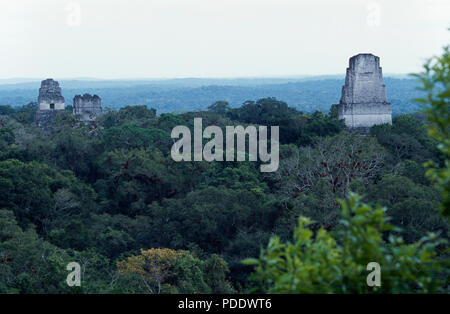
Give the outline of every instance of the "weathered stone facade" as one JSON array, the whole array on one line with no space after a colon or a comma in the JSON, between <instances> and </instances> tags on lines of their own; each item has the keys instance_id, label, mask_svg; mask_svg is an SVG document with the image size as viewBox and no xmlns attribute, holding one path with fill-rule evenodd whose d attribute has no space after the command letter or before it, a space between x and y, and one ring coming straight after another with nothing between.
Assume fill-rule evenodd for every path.
<instances>
[{"instance_id":1,"label":"weathered stone facade","mask_svg":"<svg viewBox=\"0 0 450 314\"><path fill-rule=\"evenodd\" d=\"M55 117L57 113L63 111L65 108L65 100L61 93L61 89L58 82L51 79L47 79L41 82L41 86L39 90L38 103L39 107L36 113L35 121L36 125L44 129L50 128L52 119Z\"/></svg>"},{"instance_id":2,"label":"weathered stone facade","mask_svg":"<svg viewBox=\"0 0 450 314\"><path fill-rule=\"evenodd\" d=\"M392 124L392 111L390 103L387 102L385 88L382 79L382 69L380 66L380 58L371 54L359 54L350 58L349 65L346 72L345 84L342 89L342 96L339 104L335 105L340 119L344 119L347 126L351 129L367 129L374 125L387 123Z\"/></svg>"},{"instance_id":3,"label":"weathered stone facade","mask_svg":"<svg viewBox=\"0 0 450 314\"><path fill-rule=\"evenodd\" d=\"M73 114L81 116L81 121L89 122L90 121L95 121L96 117L102 114L101 98L96 95L84 94L83 96L77 95L74 97L73 104Z\"/></svg>"},{"instance_id":4,"label":"weathered stone facade","mask_svg":"<svg viewBox=\"0 0 450 314\"><path fill-rule=\"evenodd\" d=\"M65 106L65 100L61 93L61 89L58 82L51 79L47 79L41 82L41 87L39 90L39 95L38 100L39 106L39 110L64 110Z\"/></svg>"},{"instance_id":5,"label":"weathered stone facade","mask_svg":"<svg viewBox=\"0 0 450 314\"><path fill-rule=\"evenodd\" d=\"M38 103L39 107L36 113L35 120L35 124L39 127L45 130L51 130L51 122L58 112L63 112L65 109L65 100L61 93L61 89L58 82L51 79L47 79L41 82L41 86L39 90ZM82 122L94 121L96 117L102 114L101 100L99 96L96 95L92 96L89 94L84 94L83 96L77 95L74 97L73 106L73 114L78 116Z\"/></svg>"}]
</instances>

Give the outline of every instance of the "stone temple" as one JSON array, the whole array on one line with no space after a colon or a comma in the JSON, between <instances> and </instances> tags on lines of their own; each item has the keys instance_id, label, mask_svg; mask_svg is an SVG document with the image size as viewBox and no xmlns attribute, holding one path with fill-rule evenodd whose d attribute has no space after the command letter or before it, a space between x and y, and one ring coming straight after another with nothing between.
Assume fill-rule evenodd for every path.
<instances>
[{"instance_id":1,"label":"stone temple","mask_svg":"<svg viewBox=\"0 0 450 314\"><path fill-rule=\"evenodd\" d=\"M336 105L339 118L344 119L347 127L351 129L359 129L366 130L374 125L387 123L392 124L392 111L390 103L387 102L385 88L382 79L382 70L379 57L372 54L365 53L356 55L350 58L346 74L345 84L342 89L342 94L340 103Z\"/></svg>"},{"instance_id":2,"label":"stone temple","mask_svg":"<svg viewBox=\"0 0 450 314\"><path fill-rule=\"evenodd\" d=\"M41 82L41 87L39 90L38 105L39 103L39 110L64 110L65 103L65 99L61 94L61 89L58 82L51 79L47 79Z\"/></svg>"},{"instance_id":3,"label":"stone temple","mask_svg":"<svg viewBox=\"0 0 450 314\"><path fill-rule=\"evenodd\" d=\"M101 98L96 95L84 94L83 96L79 95L75 95L73 102L73 114L81 116L81 121L89 122L90 121L95 121L96 117L102 114Z\"/></svg>"},{"instance_id":4,"label":"stone temple","mask_svg":"<svg viewBox=\"0 0 450 314\"><path fill-rule=\"evenodd\" d=\"M64 111L65 107L65 100L61 93L61 89L58 82L51 79L47 79L41 82L41 86L39 90L38 103L39 107L37 111L35 120L36 124L40 127L46 128L50 126L51 121L57 112Z\"/></svg>"},{"instance_id":5,"label":"stone temple","mask_svg":"<svg viewBox=\"0 0 450 314\"><path fill-rule=\"evenodd\" d=\"M52 119L56 116L58 112L63 112L65 109L65 100L61 93L61 89L58 82L51 79L47 79L41 82L41 86L39 90L38 103L39 107L36 113L35 120L35 124L44 130L49 131L51 128ZM73 106L73 114L76 115L79 121L86 122L94 121L98 116L102 114L101 100L99 96L96 95L92 96L89 94L85 94L82 96L78 95L74 97Z\"/></svg>"}]
</instances>

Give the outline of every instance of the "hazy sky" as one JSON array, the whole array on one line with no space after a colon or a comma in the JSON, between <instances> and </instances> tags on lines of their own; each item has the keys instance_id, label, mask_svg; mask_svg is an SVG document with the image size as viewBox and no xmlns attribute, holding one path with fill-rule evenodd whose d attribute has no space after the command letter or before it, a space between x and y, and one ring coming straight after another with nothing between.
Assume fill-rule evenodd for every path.
<instances>
[{"instance_id":1,"label":"hazy sky","mask_svg":"<svg viewBox=\"0 0 450 314\"><path fill-rule=\"evenodd\" d=\"M425 58L440 52L442 46L450 42L450 0L444 0L239 0L0 0L0 78L24 77L45 78L93 77L100 78L214 77L315 75L324 74L344 74L349 57L360 52L372 52L380 57L384 73L407 73L419 70Z\"/></svg>"}]
</instances>

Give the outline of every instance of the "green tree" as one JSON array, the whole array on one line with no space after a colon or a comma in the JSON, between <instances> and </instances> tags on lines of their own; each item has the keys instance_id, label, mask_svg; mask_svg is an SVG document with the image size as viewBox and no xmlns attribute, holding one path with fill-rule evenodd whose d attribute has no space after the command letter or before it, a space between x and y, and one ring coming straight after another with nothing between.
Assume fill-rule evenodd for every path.
<instances>
[{"instance_id":1,"label":"green tree","mask_svg":"<svg viewBox=\"0 0 450 314\"><path fill-rule=\"evenodd\" d=\"M117 263L120 274L126 278L130 279L130 276L134 276L134 280L139 280L142 292L154 294L165 293L205 293L218 292L229 293L233 291L230 284L225 280L225 275L228 271L227 265L225 261L216 255L212 256L206 260L202 260L187 251L167 249L153 248L148 250L141 250L141 254L136 256L131 256L126 259Z\"/></svg>"},{"instance_id":2,"label":"green tree","mask_svg":"<svg viewBox=\"0 0 450 314\"><path fill-rule=\"evenodd\" d=\"M99 171L101 176L94 185L102 202L102 207L104 211L115 214L120 213L132 216L142 213L148 204L176 194L178 190L179 179L167 164L166 159L160 151L156 148L126 150L123 149L104 153L99 159L101 166Z\"/></svg>"},{"instance_id":3,"label":"green tree","mask_svg":"<svg viewBox=\"0 0 450 314\"><path fill-rule=\"evenodd\" d=\"M385 154L384 150L373 137L368 136L362 137L356 134L346 132L342 132L332 137L318 138L314 147L302 147L299 149L293 148L286 158L281 159L279 170L272 175L273 180L280 184L279 192L294 197L311 189L319 181L323 180L329 187L331 191L341 197L345 197L351 183L355 179L362 179L366 185L372 182L378 177L384 164Z\"/></svg>"},{"instance_id":4,"label":"green tree","mask_svg":"<svg viewBox=\"0 0 450 314\"><path fill-rule=\"evenodd\" d=\"M219 114L224 115L231 109L228 102L224 101L217 101L208 107L208 110L215 113Z\"/></svg>"},{"instance_id":5,"label":"green tree","mask_svg":"<svg viewBox=\"0 0 450 314\"><path fill-rule=\"evenodd\" d=\"M408 244L418 240L430 232L439 233L445 236L448 230L448 223L439 214L439 206L442 198L439 190L432 186L425 186L415 183L411 180L405 177L401 176L386 175L376 184L368 186L364 193L371 204L379 204L388 208L387 213L392 223L401 229L401 235Z\"/></svg>"},{"instance_id":6,"label":"green tree","mask_svg":"<svg viewBox=\"0 0 450 314\"><path fill-rule=\"evenodd\" d=\"M71 292L65 281L67 274L65 268L70 259L65 251L39 238L34 230L30 228L24 231L19 227L12 211L6 210L0 210L0 293L52 293Z\"/></svg>"},{"instance_id":7,"label":"green tree","mask_svg":"<svg viewBox=\"0 0 450 314\"><path fill-rule=\"evenodd\" d=\"M378 142L390 152L390 158L387 159L394 165L401 162L403 160L412 160L421 163L431 159L438 161L439 159L439 152L436 147L436 141L428 136L426 124L412 115L402 115L394 117L392 126L387 124L373 126L370 131L370 134L376 137Z\"/></svg>"},{"instance_id":8,"label":"green tree","mask_svg":"<svg viewBox=\"0 0 450 314\"><path fill-rule=\"evenodd\" d=\"M95 194L93 190L81 182L69 171L57 171L47 165L35 162L25 163L15 160L0 161L0 208L6 208L14 212L21 227L26 227L31 223L35 225L39 234L49 235L50 230L58 229L65 235L70 237L74 236L79 239L77 247L83 246L85 233L80 230L75 232L67 227L77 219L85 219L89 212L93 209ZM84 229L83 224L79 224L80 228ZM72 242L65 245L76 244Z\"/></svg>"},{"instance_id":9,"label":"green tree","mask_svg":"<svg viewBox=\"0 0 450 314\"><path fill-rule=\"evenodd\" d=\"M321 229L315 235L308 227L312 221L303 217L299 218L299 226L294 230L293 242L281 243L279 237L272 237L266 249L262 250L259 259L248 259L243 262L249 265L256 265L254 279L260 282L262 290L271 293L404 293L419 292L430 293L442 291L442 283L436 278L435 272L440 270L440 265L435 258L435 249L442 241L437 240L436 236L432 234L412 244L404 244L401 238L390 235L387 244L383 239L383 233L394 229L384 214L385 209L380 206L374 208L361 202L361 197L355 194L349 194L347 201L340 200L342 211L341 227L332 233ZM381 267L381 287L369 287L366 282L366 266L371 262L377 262Z\"/></svg>"},{"instance_id":10,"label":"green tree","mask_svg":"<svg viewBox=\"0 0 450 314\"><path fill-rule=\"evenodd\" d=\"M1 152L5 152L9 147L11 145L15 142L15 136L12 127L7 126L1 127L0 125L0 150Z\"/></svg>"},{"instance_id":11,"label":"green tree","mask_svg":"<svg viewBox=\"0 0 450 314\"><path fill-rule=\"evenodd\" d=\"M106 150L111 151L117 149L128 149L139 148L156 147L166 153L169 151L172 144L170 134L162 130L154 128L143 128L135 125L125 124L120 126L107 129L104 133L104 142Z\"/></svg>"},{"instance_id":12,"label":"green tree","mask_svg":"<svg viewBox=\"0 0 450 314\"><path fill-rule=\"evenodd\" d=\"M126 106L120 109L119 111L107 110L105 114L100 118L98 120L100 124L107 128L118 126L122 124L132 122L140 126L144 127L149 125L153 123L156 116L156 109L148 109L147 106L140 106Z\"/></svg>"},{"instance_id":13,"label":"green tree","mask_svg":"<svg viewBox=\"0 0 450 314\"><path fill-rule=\"evenodd\" d=\"M424 71L415 75L419 80L422 85L420 89L426 93L426 97L415 100L418 102L427 105L425 112L430 123L429 135L439 142L438 148L445 157L445 165L442 167L431 161L427 165L429 168L427 174L438 186L442 191L444 199L441 206L441 210L444 215L450 216L450 51L449 46L445 47L442 55L431 58L424 66Z\"/></svg>"}]
</instances>

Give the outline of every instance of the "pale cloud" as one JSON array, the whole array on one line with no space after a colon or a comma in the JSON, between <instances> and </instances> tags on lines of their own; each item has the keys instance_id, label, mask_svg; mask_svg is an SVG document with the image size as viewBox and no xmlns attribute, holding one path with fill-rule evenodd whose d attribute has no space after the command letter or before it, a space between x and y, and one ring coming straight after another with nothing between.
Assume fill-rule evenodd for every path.
<instances>
[{"instance_id":1,"label":"pale cloud","mask_svg":"<svg viewBox=\"0 0 450 314\"><path fill-rule=\"evenodd\" d=\"M213 76L218 77L290 75L344 73L348 57L359 52L372 52L380 56L384 72L399 73L417 71L425 58L436 53L449 41L450 2L446 0L314 0L309 1L287 0L0 0L0 78L15 77L94 77L111 78Z\"/></svg>"}]
</instances>

